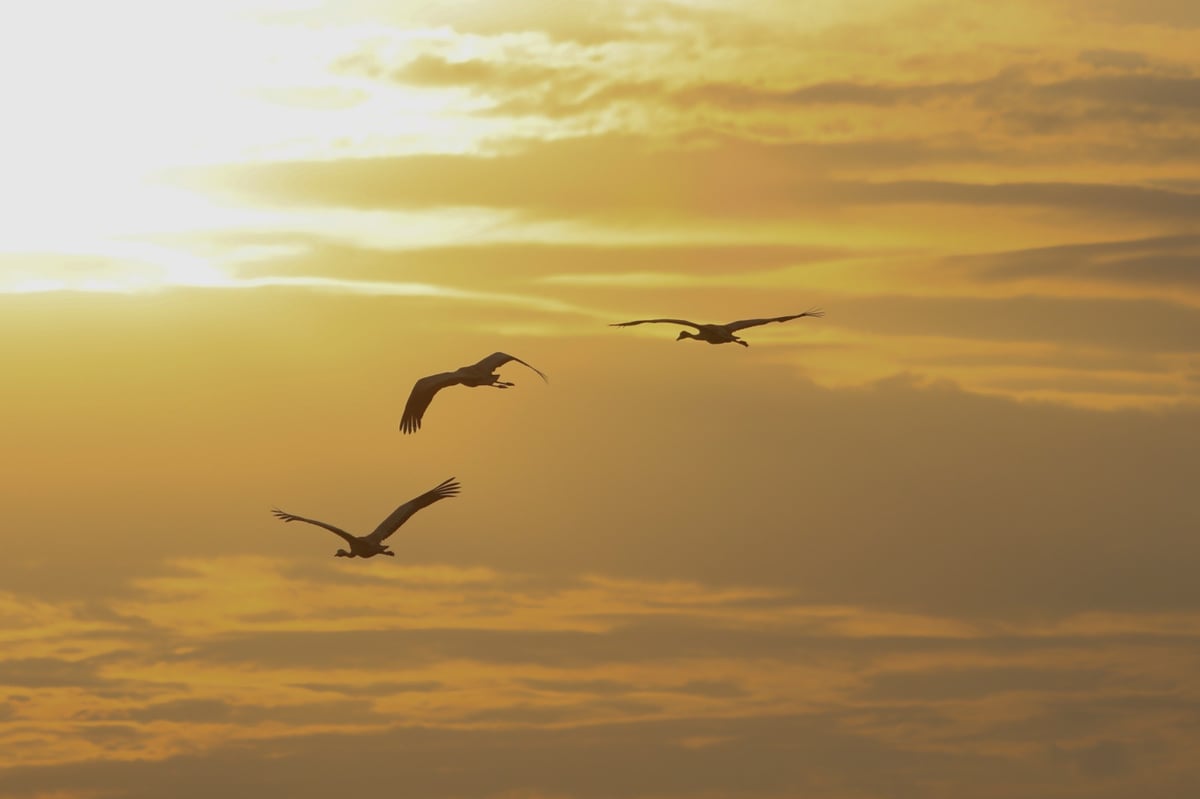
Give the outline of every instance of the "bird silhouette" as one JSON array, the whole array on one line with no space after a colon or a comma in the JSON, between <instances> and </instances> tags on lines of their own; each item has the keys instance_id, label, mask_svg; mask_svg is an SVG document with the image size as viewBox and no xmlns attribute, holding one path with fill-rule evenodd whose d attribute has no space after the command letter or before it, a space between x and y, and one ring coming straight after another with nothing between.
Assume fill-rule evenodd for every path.
<instances>
[{"instance_id":1,"label":"bird silhouette","mask_svg":"<svg viewBox=\"0 0 1200 799\"><path fill-rule=\"evenodd\" d=\"M799 314L770 318L748 319L722 324L702 324L680 319L647 319L611 324L610 326L626 327L648 323L667 323L687 326L696 328L698 332L680 331L676 341L689 338L707 342L711 344L736 343L749 347L748 343L735 335L737 331L773 322L782 322L803 317L823 317L825 313L817 308Z\"/></svg>"},{"instance_id":2,"label":"bird silhouette","mask_svg":"<svg viewBox=\"0 0 1200 799\"><path fill-rule=\"evenodd\" d=\"M457 495L461 485L454 478L450 478L436 487L401 505L379 524L373 532L365 536L355 536L337 527L324 522L287 513L277 508L272 509L272 514L286 522L299 521L321 527L343 538L350 546L350 550L338 549L334 556L368 558L379 555L395 556L383 542L411 517L417 511L439 500Z\"/></svg>"},{"instance_id":3,"label":"bird silhouette","mask_svg":"<svg viewBox=\"0 0 1200 799\"><path fill-rule=\"evenodd\" d=\"M515 361L531 369L548 382L547 376L535 367L516 357L502 352L496 352L471 365L461 367L453 371L430 375L417 380L412 389L404 410L399 428L405 433L414 433L421 427L423 415L438 391L451 385L462 385L470 387L489 386L505 389L516 384L501 381L495 371L501 366L511 361Z\"/></svg>"}]
</instances>

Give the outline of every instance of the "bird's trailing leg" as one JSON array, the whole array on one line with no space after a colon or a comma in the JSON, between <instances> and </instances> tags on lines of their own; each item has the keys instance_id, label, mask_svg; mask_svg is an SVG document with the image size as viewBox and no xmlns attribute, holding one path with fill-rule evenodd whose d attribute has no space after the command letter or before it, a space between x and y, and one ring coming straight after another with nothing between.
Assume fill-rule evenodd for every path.
<instances>
[{"instance_id":1,"label":"bird's trailing leg","mask_svg":"<svg viewBox=\"0 0 1200 799\"><path fill-rule=\"evenodd\" d=\"M389 550L385 551L381 553L387 556L395 556L395 553Z\"/></svg>"},{"instance_id":2,"label":"bird's trailing leg","mask_svg":"<svg viewBox=\"0 0 1200 799\"><path fill-rule=\"evenodd\" d=\"M515 386L515 383L510 382L502 381L497 378L490 384L494 387L501 388L506 388L510 387Z\"/></svg>"},{"instance_id":3,"label":"bird's trailing leg","mask_svg":"<svg viewBox=\"0 0 1200 799\"><path fill-rule=\"evenodd\" d=\"M748 347L749 345L747 342L739 338L734 338L734 341L739 344L745 347Z\"/></svg>"}]
</instances>

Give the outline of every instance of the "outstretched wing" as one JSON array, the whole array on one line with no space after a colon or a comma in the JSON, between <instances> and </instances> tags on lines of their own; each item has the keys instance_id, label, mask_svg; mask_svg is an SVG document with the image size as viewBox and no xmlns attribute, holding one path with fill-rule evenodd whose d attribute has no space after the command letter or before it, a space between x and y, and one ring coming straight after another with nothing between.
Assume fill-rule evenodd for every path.
<instances>
[{"instance_id":1,"label":"outstretched wing","mask_svg":"<svg viewBox=\"0 0 1200 799\"><path fill-rule=\"evenodd\" d=\"M667 323L693 327L698 330L701 329L701 325L690 321L679 319L665 319L649 319L610 324L609 326L629 326L638 325L646 323Z\"/></svg>"},{"instance_id":2,"label":"outstretched wing","mask_svg":"<svg viewBox=\"0 0 1200 799\"><path fill-rule=\"evenodd\" d=\"M783 322L803 317L824 317L824 311L817 309L814 309L798 314L772 318L767 318L743 320L732 322L722 326L731 332L735 332L739 330L774 322Z\"/></svg>"},{"instance_id":3,"label":"outstretched wing","mask_svg":"<svg viewBox=\"0 0 1200 799\"><path fill-rule=\"evenodd\" d=\"M364 538L379 544L393 533L417 511L439 500L454 496L459 492L460 485L455 478L450 478L431 490L401 505L391 514L371 533Z\"/></svg>"},{"instance_id":4,"label":"outstretched wing","mask_svg":"<svg viewBox=\"0 0 1200 799\"><path fill-rule=\"evenodd\" d=\"M320 527L334 533L344 539L349 543L353 543L355 537L342 529L320 521L290 514L283 511L277 508L273 508L272 513L285 522L300 521Z\"/></svg>"},{"instance_id":5,"label":"outstretched wing","mask_svg":"<svg viewBox=\"0 0 1200 799\"><path fill-rule=\"evenodd\" d=\"M479 368L494 371L503 365L511 361L514 361L526 366L541 376L544 381L548 382L548 376L540 370L528 363L514 356L501 352L496 352L481 360L473 366Z\"/></svg>"},{"instance_id":6,"label":"outstretched wing","mask_svg":"<svg viewBox=\"0 0 1200 799\"><path fill-rule=\"evenodd\" d=\"M437 392L443 388L460 383L457 372L444 372L419 379L414 385L406 404L400 424L400 429L405 433L413 433L420 428L423 415Z\"/></svg>"}]
</instances>

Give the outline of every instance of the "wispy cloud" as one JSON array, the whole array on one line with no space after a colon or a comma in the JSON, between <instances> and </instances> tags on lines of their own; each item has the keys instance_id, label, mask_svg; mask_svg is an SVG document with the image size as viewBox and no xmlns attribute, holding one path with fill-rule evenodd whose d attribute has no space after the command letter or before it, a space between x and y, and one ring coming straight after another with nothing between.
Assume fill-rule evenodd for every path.
<instances>
[{"instance_id":1,"label":"wispy cloud","mask_svg":"<svg viewBox=\"0 0 1200 799\"><path fill-rule=\"evenodd\" d=\"M557 300L533 296L470 291L432 284L358 280L316 276L274 276L270 277L236 278L209 285L227 288L254 288L273 287L296 288L385 296L426 297L467 301L498 305L514 305L545 312L596 316L595 312Z\"/></svg>"},{"instance_id":2,"label":"wispy cloud","mask_svg":"<svg viewBox=\"0 0 1200 799\"><path fill-rule=\"evenodd\" d=\"M1062 279L1086 283L1112 283L1126 286L1163 287L1174 290L1200 288L1200 271L1195 268L1200 261L1200 235L1174 236L1075 244L950 259L950 263L965 266L986 281L1025 281L1041 279Z\"/></svg>"}]
</instances>

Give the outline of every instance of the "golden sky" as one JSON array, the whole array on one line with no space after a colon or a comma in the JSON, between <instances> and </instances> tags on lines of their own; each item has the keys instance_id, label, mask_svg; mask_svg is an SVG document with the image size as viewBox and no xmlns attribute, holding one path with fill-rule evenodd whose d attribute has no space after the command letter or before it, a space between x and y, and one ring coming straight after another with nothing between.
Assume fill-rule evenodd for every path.
<instances>
[{"instance_id":1,"label":"golden sky","mask_svg":"<svg viewBox=\"0 0 1200 799\"><path fill-rule=\"evenodd\" d=\"M1200 501L1200 6L1190 0L626 0L207 0L44 0L0 9L0 508L0 799L405 796L453 799L888 799L1181 797L1200 794ZM366 533L396 505L456 475L463 494L420 512L390 541L398 557L341 561L333 535L271 518L273 506ZM396 430L411 383L499 349L549 372L550 384L511 364L512 391L450 389L437 397L416 436ZM828 315L745 331L750 348L677 341L671 326L610 329L608 322L663 316L715 321L796 313L817 306Z\"/></svg>"}]
</instances>

